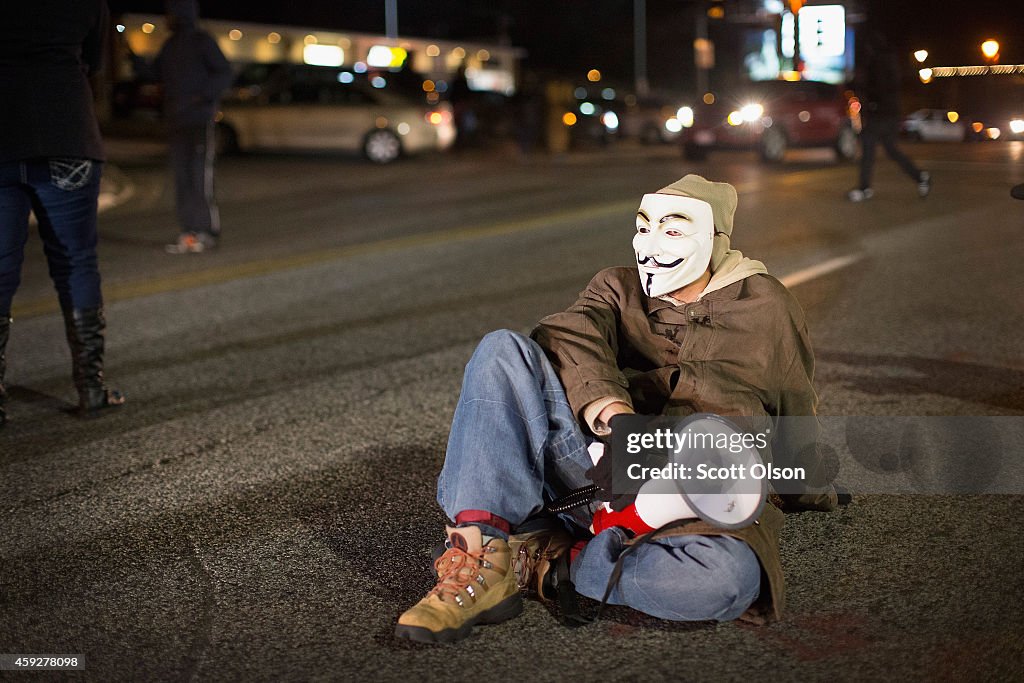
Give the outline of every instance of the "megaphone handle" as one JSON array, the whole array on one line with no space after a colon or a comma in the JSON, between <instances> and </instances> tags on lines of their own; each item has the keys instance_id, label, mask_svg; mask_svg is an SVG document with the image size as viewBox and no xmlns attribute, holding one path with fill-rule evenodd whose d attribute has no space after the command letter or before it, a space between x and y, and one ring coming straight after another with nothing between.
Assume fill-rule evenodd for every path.
<instances>
[{"instance_id":1,"label":"megaphone handle","mask_svg":"<svg viewBox=\"0 0 1024 683\"><path fill-rule=\"evenodd\" d=\"M592 502L599 487L595 484L591 484L586 486L576 489L552 502L545 507L546 511L550 513L560 513Z\"/></svg>"}]
</instances>

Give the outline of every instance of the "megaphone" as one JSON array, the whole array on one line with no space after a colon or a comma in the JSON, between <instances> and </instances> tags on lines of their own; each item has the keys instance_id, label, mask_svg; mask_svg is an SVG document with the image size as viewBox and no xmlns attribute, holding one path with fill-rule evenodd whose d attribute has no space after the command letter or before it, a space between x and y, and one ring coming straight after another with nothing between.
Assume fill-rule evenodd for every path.
<instances>
[{"instance_id":1,"label":"megaphone","mask_svg":"<svg viewBox=\"0 0 1024 683\"><path fill-rule=\"evenodd\" d=\"M613 511L606 502L594 513L591 531L596 534L611 526L622 526L638 534L648 533L672 521L699 518L722 529L739 529L750 525L760 516L767 498L767 472L758 449L751 444L750 436L729 420L714 414L696 414L680 422L674 430L678 436L669 452L668 464L663 471L676 476L664 478L651 478L640 487L634 503L619 511ZM596 464L596 448L591 454Z\"/></svg>"}]
</instances>

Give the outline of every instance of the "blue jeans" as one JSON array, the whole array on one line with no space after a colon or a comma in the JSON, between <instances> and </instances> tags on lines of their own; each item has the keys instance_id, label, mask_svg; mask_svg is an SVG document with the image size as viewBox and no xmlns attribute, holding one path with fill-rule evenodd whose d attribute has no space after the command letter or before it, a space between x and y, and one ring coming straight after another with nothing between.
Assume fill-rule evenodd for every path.
<instances>
[{"instance_id":1,"label":"blue jeans","mask_svg":"<svg viewBox=\"0 0 1024 683\"><path fill-rule=\"evenodd\" d=\"M28 232L28 221L30 210L36 215L51 278L63 308L94 309L102 305L96 250L97 238L97 205L102 167L101 162L86 159L50 158L0 163L0 316L9 316L13 297L20 283L20 274Z\"/></svg>"},{"instance_id":2,"label":"blue jeans","mask_svg":"<svg viewBox=\"0 0 1024 683\"><path fill-rule=\"evenodd\" d=\"M502 330L485 335L466 368L461 394L452 425L444 466L438 480L438 501L450 519L465 510L483 510L506 519L514 528L557 496L590 483L584 474L590 467L589 442L576 421L556 372L537 343L515 332ZM690 535L664 539L644 545L623 560L623 573L609 600L666 620L734 620L752 604L760 592L760 565L751 548L742 541L731 537ZM570 574L579 594L601 600L614 566L629 537L619 528L610 528L590 540L571 565ZM593 509L581 507L562 517L581 536L585 536Z\"/></svg>"}]
</instances>

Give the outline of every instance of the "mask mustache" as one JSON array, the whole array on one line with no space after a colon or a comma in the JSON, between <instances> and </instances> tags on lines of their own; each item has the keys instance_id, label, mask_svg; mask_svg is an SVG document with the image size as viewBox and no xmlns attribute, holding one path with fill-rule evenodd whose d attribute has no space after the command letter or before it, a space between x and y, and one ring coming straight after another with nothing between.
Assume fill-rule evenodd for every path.
<instances>
[{"instance_id":1,"label":"mask mustache","mask_svg":"<svg viewBox=\"0 0 1024 683\"><path fill-rule=\"evenodd\" d=\"M669 263L662 263L658 261L652 256L640 258L638 254L637 261L639 265L652 265L661 268L672 268L682 263L686 258L681 258Z\"/></svg>"}]
</instances>

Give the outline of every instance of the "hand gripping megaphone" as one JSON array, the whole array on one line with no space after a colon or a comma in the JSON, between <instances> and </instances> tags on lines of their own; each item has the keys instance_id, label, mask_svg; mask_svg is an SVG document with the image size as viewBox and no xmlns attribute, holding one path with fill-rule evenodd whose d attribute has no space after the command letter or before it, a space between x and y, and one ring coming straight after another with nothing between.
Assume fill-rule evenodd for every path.
<instances>
[{"instance_id":1,"label":"hand gripping megaphone","mask_svg":"<svg viewBox=\"0 0 1024 683\"><path fill-rule=\"evenodd\" d=\"M638 534L646 533L673 521L698 518L724 529L738 529L752 524L760 515L767 497L767 472L756 444L756 438L722 416L701 413L682 420L667 433L660 435L668 455L666 466L644 470L639 464L631 464L626 471L646 479L637 492L635 502L616 512L605 502L593 515L592 531L596 534L609 527L622 526ZM591 455L595 462L600 457L611 457L611 453L596 453L599 449L592 449Z\"/></svg>"}]
</instances>

